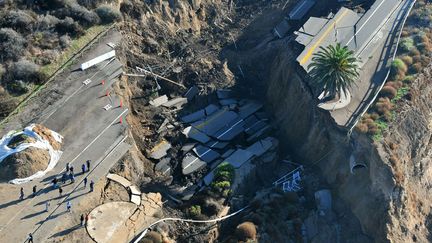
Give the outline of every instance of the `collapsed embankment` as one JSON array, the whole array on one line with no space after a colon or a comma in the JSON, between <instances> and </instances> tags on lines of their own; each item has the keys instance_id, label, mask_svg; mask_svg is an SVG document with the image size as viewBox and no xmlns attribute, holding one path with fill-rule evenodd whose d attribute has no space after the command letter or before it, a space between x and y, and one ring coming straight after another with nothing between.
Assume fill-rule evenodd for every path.
<instances>
[{"instance_id":1,"label":"collapsed embankment","mask_svg":"<svg viewBox=\"0 0 432 243\"><path fill-rule=\"evenodd\" d=\"M231 64L240 63L246 74L243 82L254 85L255 95L262 96L266 103L268 110L272 112L274 120L279 130L278 134L284 150L294 155L296 161L314 169L318 174L324 178L316 188L306 188L306 190L315 190L329 187L332 191L333 197L342 203L334 203L334 210L336 214L335 224L342 220L346 213L345 204L356 217L351 219L355 224L358 218L363 232L356 232L360 235L365 234L369 236L369 240L382 241L386 239L386 225L389 220L389 210L394 188L396 186L391 166L382 159L384 155L377 150L370 139L362 135L354 134L352 140L348 139L345 131L337 127L328 113L319 109L311 89L307 84L306 75L300 68L295 60L292 46L286 44L286 40L269 40L263 37L262 42L246 50L238 51L234 53L228 51L224 54L230 57ZM351 174L349 161L352 154L357 161L365 163L367 168L358 170L355 174ZM344 231L342 227L341 234L344 240ZM260 76L252 74L260 72Z\"/></svg>"},{"instance_id":2,"label":"collapsed embankment","mask_svg":"<svg viewBox=\"0 0 432 243\"><path fill-rule=\"evenodd\" d=\"M262 45L257 49L243 50L244 57L242 67L246 70L258 70L266 80L246 77L247 82L254 83L256 87L265 87L267 106L272 113L279 129L279 137L284 148L292 153L299 162L317 169L331 188L334 197L339 198L348 205L351 211L360 222L363 232L376 242L429 241L430 215L430 204L432 198L428 192L432 175L430 158L432 145L431 104L432 89L430 85L432 76L430 67L414 82L409 96L411 100L405 100L397 112L396 118L389 126L388 132L384 134L384 140L375 143L368 137L354 133L349 140L345 131L337 128L329 114L317 108L317 104L303 72L297 65L291 48L283 44L283 39ZM365 163L367 168L358 170L352 175L349 161L352 154L357 162ZM336 216L340 209L335 205Z\"/></svg>"}]
</instances>

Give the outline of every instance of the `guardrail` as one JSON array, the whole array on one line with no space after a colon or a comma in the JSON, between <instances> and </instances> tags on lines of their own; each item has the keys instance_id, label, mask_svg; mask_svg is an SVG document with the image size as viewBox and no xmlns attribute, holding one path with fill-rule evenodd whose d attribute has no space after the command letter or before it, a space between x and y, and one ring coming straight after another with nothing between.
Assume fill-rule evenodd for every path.
<instances>
[{"instance_id":1,"label":"guardrail","mask_svg":"<svg viewBox=\"0 0 432 243\"><path fill-rule=\"evenodd\" d=\"M359 115L354 123L347 133L347 136L350 137L354 128L373 103L374 103L378 95L385 84L388 78L390 73L390 69L389 69L385 77L383 82L375 94L373 98L366 107L360 115ZM396 44L396 47L392 57L393 62L396 56L400 40L402 31L405 25L407 19L413 7L417 0L413 0L405 16L401 26Z\"/></svg>"},{"instance_id":2,"label":"guardrail","mask_svg":"<svg viewBox=\"0 0 432 243\"><path fill-rule=\"evenodd\" d=\"M17 105L15 109L8 114L4 119L0 121L0 128L6 122L14 115L18 113L18 110L22 107L32 98L42 90L48 84L59 74L72 62L76 59L86 51L94 44L99 41L100 38L106 35L109 31L115 27L115 23L106 28L105 30L96 35L96 37L85 45L77 52L64 63L52 74L50 76L44 83L35 89Z\"/></svg>"}]
</instances>

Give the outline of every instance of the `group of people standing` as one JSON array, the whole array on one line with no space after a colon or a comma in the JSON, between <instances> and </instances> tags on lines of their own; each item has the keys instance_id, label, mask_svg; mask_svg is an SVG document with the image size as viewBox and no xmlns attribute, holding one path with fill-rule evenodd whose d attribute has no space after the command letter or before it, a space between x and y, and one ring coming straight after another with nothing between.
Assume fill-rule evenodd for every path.
<instances>
[{"instance_id":1,"label":"group of people standing","mask_svg":"<svg viewBox=\"0 0 432 243\"><path fill-rule=\"evenodd\" d=\"M57 176L51 181L53 189L58 189L60 197L63 196L63 190L62 185L66 184L67 180L70 180L70 184L75 183L75 178L74 167L67 163L65 170L59 180ZM86 163L82 164L81 169L83 174L90 172L90 165L91 161L87 159ZM29 195L29 197L33 197L37 196L38 189L35 184L32 189L32 194ZM84 226L84 223L88 221L88 216L81 215L80 219L81 223L81 226ZM25 196L24 189L22 186L20 190L20 195L19 199L24 201ZM71 201L67 201L66 206L66 211L71 212L72 205ZM92 179L89 184L89 192L93 192L94 188L94 182ZM48 199L45 203L45 211L48 212L50 204ZM86 188L88 180L87 177L84 177L83 182L83 187ZM30 232L27 242L33 242L33 237Z\"/></svg>"}]
</instances>

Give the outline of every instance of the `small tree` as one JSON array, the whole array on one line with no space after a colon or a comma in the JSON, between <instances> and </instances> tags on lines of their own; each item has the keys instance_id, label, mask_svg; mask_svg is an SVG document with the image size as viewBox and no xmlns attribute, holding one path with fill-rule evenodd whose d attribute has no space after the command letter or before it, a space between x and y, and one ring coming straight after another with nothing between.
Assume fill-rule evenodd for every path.
<instances>
[{"instance_id":1,"label":"small tree","mask_svg":"<svg viewBox=\"0 0 432 243\"><path fill-rule=\"evenodd\" d=\"M316 85L321 89L327 92L330 98L334 98L338 94L342 92L347 92L354 82L359 77L357 60L354 56L354 53L346 47L342 47L339 42L335 46L331 45L327 47L320 47L320 51L316 53L312 59L312 63L307 67L310 71L309 73Z\"/></svg>"},{"instance_id":2,"label":"small tree","mask_svg":"<svg viewBox=\"0 0 432 243\"><path fill-rule=\"evenodd\" d=\"M101 6L100 6L95 10L98 15L103 23L109 23L116 22L121 20L121 12L108 5L103 5Z\"/></svg>"}]
</instances>

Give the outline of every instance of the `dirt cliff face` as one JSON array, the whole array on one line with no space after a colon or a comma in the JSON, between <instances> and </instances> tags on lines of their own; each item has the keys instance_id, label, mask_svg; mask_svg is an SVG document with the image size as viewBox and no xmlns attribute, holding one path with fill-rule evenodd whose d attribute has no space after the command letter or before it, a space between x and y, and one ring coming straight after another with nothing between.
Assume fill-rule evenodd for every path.
<instances>
[{"instance_id":1,"label":"dirt cliff face","mask_svg":"<svg viewBox=\"0 0 432 243\"><path fill-rule=\"evenodd\" d=\"M398 185L393 195L393 199L390 204L390 212L391 216L388 226L388 238L395 242L430 242L432 238L429 231L432 229L431 220L431 206L432 197L430 193L432 177L432 171L431 167L432 163L431 155L432 141L432 105L431 101L432 95L432 67L430 64L417 79L413 84L410 91L411 95L411 100L407 100L399 107L395 121L390 124L388 133L384 135L385 139L378 146L382 159L386 163L391 165L394 173L395 179Z\"/></svg>"}]
</instances>

